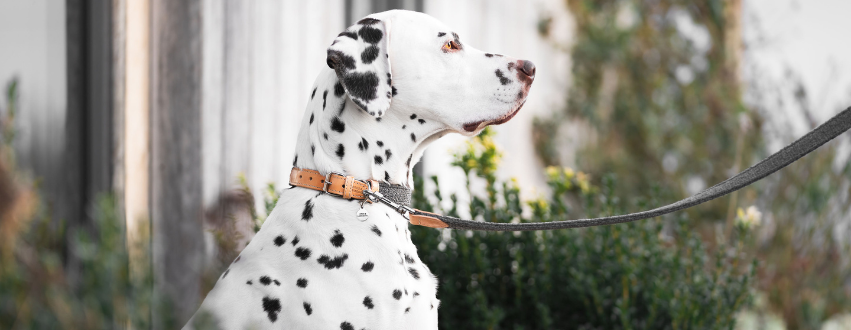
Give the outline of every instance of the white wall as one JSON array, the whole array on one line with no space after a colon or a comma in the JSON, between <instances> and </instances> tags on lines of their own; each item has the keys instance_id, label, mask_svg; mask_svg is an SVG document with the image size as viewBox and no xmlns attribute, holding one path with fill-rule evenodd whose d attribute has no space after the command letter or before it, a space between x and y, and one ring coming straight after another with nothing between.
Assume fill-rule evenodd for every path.
<instances>
[{"instance_id":1,"label":"white wall","mask_svg":"<svg viewBox=\"0 0 851 330\"><path fill-rule=\"evenodd\" d=\"M343 0L291 1L262 0L256 1L231 1L207 0L204 4L203 126L204 188L204 204L211 205L222 190L234 188L239 174L244 174L255 196L257 209L262 210L263 190L267 183L276 182L279 188L287 187L299 126L314 79L325 65L326 46L344 29L344 4Z\"/></svg>"}]
</instances>

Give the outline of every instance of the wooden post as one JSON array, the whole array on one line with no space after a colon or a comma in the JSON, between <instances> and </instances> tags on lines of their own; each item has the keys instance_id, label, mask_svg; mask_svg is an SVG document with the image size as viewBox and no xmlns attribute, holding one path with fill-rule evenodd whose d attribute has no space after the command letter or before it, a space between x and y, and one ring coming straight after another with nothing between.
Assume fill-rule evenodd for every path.
<instances>
[{"instance_id":1,"label":"wooden post","mask_svg":"<svg viewBox=\"0 0 851 330\"><path fill-rule=\"evenodd\" d=\"M149 188L150 172L149 154L150 150L150 49L150 2L146 0L131 0L124 3L125 12L124 77L123 129L124 134L122 143L124 152L123 172L123 199L126 234L126 244L130 260L129 268L131 281L137 282L145 278L150 262L147 252L150 248L150 192Z\"/></svg>"},{"instance_id":2,"label":"wooden post","mask_svg":"<svg viewBox=\"0 0 851 330\"><path fill-rule=\"evenodd\" d=\"M151 106L151 204L152 236L155 287L160 296L155 297L156 301L167 299L171 306L171 310L155 312L153 322L155 329L167 326L182 326L196 310L200 300L199 294L200 280L203 264L202 199L201 109L202 27L201 14L202 8L200 0L153 0L151 9L152 17L151 42L152 49ZM175 324L165 324L171 320Z\"/></svg>"}]
</instances>

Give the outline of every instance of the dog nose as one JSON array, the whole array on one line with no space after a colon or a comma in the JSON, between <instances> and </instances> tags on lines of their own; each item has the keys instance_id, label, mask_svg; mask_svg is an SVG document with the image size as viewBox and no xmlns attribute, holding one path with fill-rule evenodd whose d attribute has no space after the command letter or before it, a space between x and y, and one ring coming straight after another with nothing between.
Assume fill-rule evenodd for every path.
<instances>
[{"instance_id":1,"label":"dog nose","mask_svg":"<svg viewBox=\"0 0 851 330\"><path fill-rule=\"evenodd\" d=\"M535 65L530 61L524 60L523 59L522 64L519 68L523 73L530 77L534 77L535 75L536 70Z\"/></svg>"}]
</instances>

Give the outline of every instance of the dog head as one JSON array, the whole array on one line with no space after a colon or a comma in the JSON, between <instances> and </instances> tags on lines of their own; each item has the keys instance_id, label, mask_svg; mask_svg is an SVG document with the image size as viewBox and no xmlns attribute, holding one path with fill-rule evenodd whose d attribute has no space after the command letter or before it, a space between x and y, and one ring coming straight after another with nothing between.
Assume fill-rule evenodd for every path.
<instances>
[{"instance_id":1,"label":"dog head","mask_svg":"<svg viewBox=\"0 0 851 330\"><path fill-rule=\"evenodd\" d=\"M403 109L405 113L414 113L442 124L442 131L454 131L468 136L476 134L488 125L498 125L510 120L524 104L535 75L535 68L532 62L484 52L470 46L448 27L428 15L409 11L394 10L368 16L339 34L328 49L327 63L336 73L342 87L356 106L372 116L380 117L390 112Z\"/></svg>"}]
</instances>

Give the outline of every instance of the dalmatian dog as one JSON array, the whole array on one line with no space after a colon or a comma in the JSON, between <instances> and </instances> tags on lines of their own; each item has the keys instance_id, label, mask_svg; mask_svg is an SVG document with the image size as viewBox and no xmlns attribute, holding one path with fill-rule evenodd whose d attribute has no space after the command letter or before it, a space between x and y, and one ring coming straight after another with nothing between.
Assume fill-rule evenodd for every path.
<instances>
[{"instance_id":1,"label":"dalmatian dog","mask_svg":"<svg viewBox=\"0 0 851 330\"><path fill-rule=\"evenodd\" d=\"M338 35L326 52L328 69L323 70L313 86L301 127L293 166L328 173L343 173L359 180L373 179L408 187L412 186L411 170L429 143L451 132L473 137L488 125L502 124L512 118L524 104L535 75L535 67L531 62L480 51L468 45L451 29L428 15L409 11L393 10L368 16ZM437 279L418 257L405 218L387 205L345 199L311 189L293 187L283 191L277 205L253 239L222 275L186 328L193 328L193 320L203 313L213 316L222 329L436 329L439 301L436 297ZM362 206L370 214L367 221L359 221L355 215Z\"/></svg>"}]
</instances>

